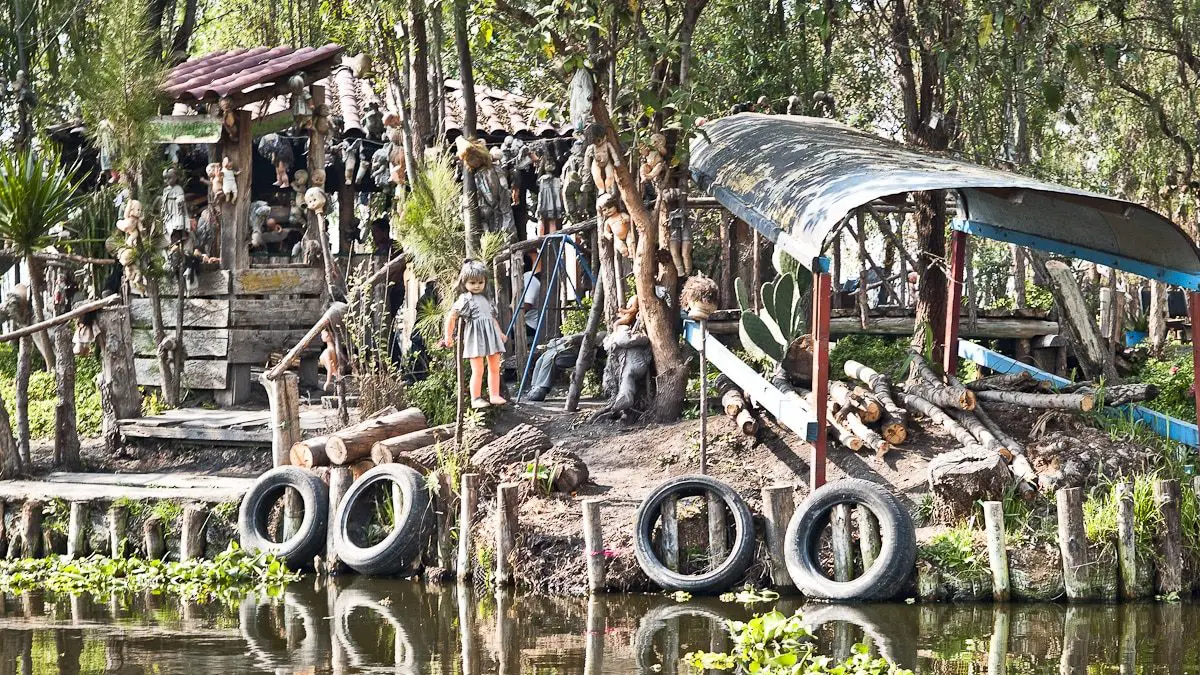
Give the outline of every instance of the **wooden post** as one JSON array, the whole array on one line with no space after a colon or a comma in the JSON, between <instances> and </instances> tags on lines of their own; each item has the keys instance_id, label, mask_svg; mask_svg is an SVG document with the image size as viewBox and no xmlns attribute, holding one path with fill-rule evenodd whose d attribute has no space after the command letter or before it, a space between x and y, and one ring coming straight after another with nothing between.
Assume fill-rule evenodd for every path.
<instances>
[{"instance_id":1,"label":"wooden post","mask_svg":"<svg viewBox=\"0 0 1200 675\"><path fill-rule=\"evenodd\" d=\"M700 428L699 445L700 465L699 470L701 475L707 475L707 425L708 405L706 373L707 369L706 343L707 339L707 319L700 319L698 323L700 332L699 367L700 393ZM713 522L712 518L713 506L714 501L711 494L709 498L710 530ZM722 541L724 530L722 529Z\"/></svg>"},{"instance_id":2,"label":"wooden post","mask_svg":"<svg viewBox=\"0 0 1200 675\"><path fill-rule=\"evenodd\" d=\"M509 263L509 268L513 302L513 337L516 373L524 373L524 365L528 352L527 338L525 330L525 313L523 308L525 291L522 259L524 252L512 252Z\"/></svg>"},{"instance_id":3,"label":"wooden post","mask_svg":"<svg viewBox=\"0 0 1200 675\"><path fill-rule=\"evenodd\" d=\"M586 625L586 636L584 658L583 675L600 675L603 671L604 643L604 637L606 633L606 600L601 596L593 595L588 599Z\"/></svg>"},{"instance_id":4,"label":"wooden post","mask_svg":"<svg viewBox=\"0 0 1200 675\"><path fill-rule=\"evenodd\" d=\"M943 370L948 375L957 374L959 317L961 310L966 252L968 242L966 233L955 229L952 236L951 263L947 300L943 358Z\"/></svg>"},{"instance_id":5,"label":"wooden post","mask_svg":"<svg viewBox=\"0 0 1200 675\"><path fill-rule=\"evenodd\" d=\"M512 602L513 596L512 592L504 587L498 587L495 594L496 602L496 639L498 663L497 675L520 675L520 647L517 640L517 622L513 614Z\"/></svg>"},{"instance_id":6,"label":"wooden post","mask_svg":"<svg viewBox=\"0 0 1200 675\"><path fill-rule=\"evenodd\" d=\"M496 586L501 587L511 585L513 581L511 562L509 558L516 542L516 534L519 526L518 519L518 495L519 485L515 483L504 483L497 487L495 559L496 571Z\"/></svg>"},{"instance_id":7,"label":"wooden post","mask_svg":"<svg viewBox=\"0 0 1200 675\"><path fill-rule=\"evenodd\" d=\"M453 576L456 562L456 553L452 537L457 505L450 476L443 471L439 471L437 475L437 496L438 512L437 523L438 527L437 538L438 566Z\"/></svg>"},{"instance_id":8,"label":"wooden post","mask_svg":"<svg viewBox=\"0 0 1200 675\"><path fill-rule=\"evenodd\" d=\"M1010 598L1011 591L1006 546L1006 538L1003 507L1002 503L998 501L985 501L983 505L989 565L992 576L993 599L998 602L1007 602Z\"/></svg>"},{"instance_id":9,"label":"wooden post","mask_svg":"<svg viewBox=\"0 0 1200 675\"><path fill-rule=\"evenodd\" d=\"M124 557L125 553L127 513L124 507L113 505L108 509L106 516L106 522L109 532L110 556L115 559Z\"/></svg>"},{"instance_id":10,"label":"wooden post","mask_svg":"<svg viewBox=\"0 0 1200 675\"><path fill-rule=\"evenodd\" d=\"M661 532L660 536L661 560L666 567L673 571L679 571L679 549L677 509L677 500L676 496L670 496L664 501L660 511L660 524Z\"/></svg>"},{"instance_id":11,"label":"wooden post","mask_svg":"<svg viewBox=\"0 0 1200 675\"><path fill-rule=\"evenodd\" d=\"M996 606L993 611L993 625L988 654L988 675L1005 675L1011 622L1010 614L1011 610L1008 606Z\"/></svg>"},{"instance_id":12,"label":"wooden post","mask_svg":"<svg viewBox=\"0 0 1200 675\"><path fill-rule=\"evenodd\" d=\"M1159 564L1157 568L1157 592L1162 595L1179 594L1183 591L1182 572L1182 546L1180 504L1180 488L1177 480L1156 480L1154 484L1154 493L1156 505L1162 514L1164 521L1158 537L1160 550Z\"/></svg>"},{"instance_id":13,"label":"wooden post","mask_svg":"<svg viewBox=\"0 0 1200 675\"><path fill-rule=\"evenodd\" d=\"M1087 599L1090 595L1090 583L1088 571L1088 546L1085 533L1082 500L1082 490L1078 488L1064 488L1057 492L1058 533L1064 576L1064 584L1067 596L1071 600Z\"/></svg>"},{"instance_id":14,"label":"wooden post","mask_svg":"<svg viewBox=\"0 0 1200 675\"><path fill-rule=\"evenodd\" d=\"M1068 607L1064 619L1062 650L1060 655L1059 672L1063 674L1085 673L1088 671L1090 638L1088 618L1083 607Z\"/></svg>"},{"instance_id":15,"label":"wooden post","mask_svg":"<svg viewBox=\"0 0 1200 675\"><path fill-rule=\"evenodd\" d=\"M724 561L729 556L729 549L727 537L728 524L726 506L720 495L714 492L710 492L706 494L707 509L706 507L708 525L710 552L710 564L714 567Z\"/></svg>"},{"instance_id":16,"label":"wooden post","mask_svg":"<svg viewBox=\"0 0 1200 675\"><path fill-rule=\"evenodd\" d=\"M1190 318L1191 332L1191 341L1194 363L1200 363L1200 292L1192 291L1189 295L1188 305ZM1195 398L1195 407L1200 420L1200 368L1194 368L1193 383L1193 390Z\"/></svg>"},{"instance_id":17,"label":"wooden post","mask_svg":"<svg viewBox=\"0 0 1200 675\"><path fill-rule=\"evenodd\" d=\"M86 539L88 519L88 503L81 501L71 501L70 506L67 546L67 558L74 559L86 555Z\"/></svg>"},{"instance_id":18,"label":"wooden post","mask_svg":"<svg viewBox=\"0 0 1200 675\"><path fill-rule=\"evenodd\" d=\"M862 566L864 573L871 568L880 555L882 544L879 522L873 512L865 505L860 505L856 507L858 519L860 551L862 559Z\"/></svg>"},{"instance_id":19,"label":"wooden post","mask_svg":"<svg viewBox=\"0 0 1200 675\"><path fill-rule=\"evenodd\" d=\"M832 534L831 538L835 581L842 582L848 582L854 578L854 564L852 540L850 506L846 504L838 504L833 507L831 514L831 521Z\"/></svg>"},{"instance_id":20,"label":"wooden post","mask_svg":"<svg viewBox=\"0 0 1200 675\"><path fill-rule=\"evenodd\" d=\"M330 468L329 477L329 519L330 525L327 529L325 561L327 573L333 575L341 573L344 568L334 546L335 516L343 498L350 487L353 481L349 467L341 466L336 466Z\"/></svg>"},{"instance_id":21,"label":"wooden post","mask_svg":"<svg viewBox=\"0 0 1200 675\"><path fill-rule=\"evenodd\" d=\"M106 448L111 453L115 453L121 445L120 431L117 423L119 419L135 418L140 416L141 395L137 388L135 370L130 312L123 308L103 309L97 316L97 325L99 329L99 343L102 366L98 379L98 387L102 401L103 418L102 422Z\"/></svg>"},{"instance_id":22,"label":"wooden post","mask_svg":"<svg viewBox=\"0 0 1200 675\"><path fill-rule=\"evenodd\" d=\"M222 208L221 219L220 261L222 269L241 270L249 267L249 211L251 199L251 183L253 160L253 138L251 130L251 111L235 110L237 137L235 141L223 133L219 151L222 158L229 157L233 160L237 174L237 196L234 202Z\"/></svg>"},{"instance_id":23,"label":"wooden post","mask_svg":"<svg viewBox=\"0 0 1200 675\"><path fill-rule=\"evenodd\" d=\"M180 557L181 561L185 561L203 558L205 553L205 535L208 513L208 506L198 503L185 505L183 516L183 520L181 536L181 548Z\"/></svg>"},{"instance_id":24,"label":"wooden post","mask_svg":"<svg viewBox=\"0 0 1200 675\"><path fill-rule=\"evenodd\" d=\"M38 500L26 500L23 505L20 516L21 555L25 558L37 558L42 556L42 518L44 503Z\"/></svg>"},{"instance_id":25,"label":"wooden post","mask_svg":"<svg viewBox=\"0 0 1200 675\"><path fill-rule=\"evenodd\" d=\"M143 541L146 559L149 560L159 560L165 557L166 553L166 545L163 534L163 524L160 518L156 517L150 517L143 524Z\"/></svg>"},{"instance_id":26,"label":"wooden post","mask_svg":"<svg viewBox=\"0 0 1200 675\"><path fill-rule=\"evenodd\" d=\"M762 489L762 495L765 538L768 556L767 561L772 584L777 588L787 588L795 585L787 569L784 548L786 530L794 512L794 488L790 486L773 486Z\"/></svg>"},{"instance_id":27,"label":"wooden post","mask_svg":"<svg viewBox=\"0 0 1200 675\"><path fill-rule=\"evenodd\" d=\"M478 488L480 480L480 475L475 473L462 474L459 501L459 537L457 567L458 579L463 580L470 578L472 574L472 529L478 507Z\"/></svg>"},{"instance_id":28,"label":"wooden post","mask_svg":"<svg viewBox=\"0 0 1200 675\"><path fill-rule=\"evenodd\" d=\"M265 375L259 378L267 393L271 415L270 426L272 434L272 451L273 465L277 467L289 464L289 454L293 445L302 442L299 409L299 377L291 371L280 374L276 379L268 379Z\"/></svg>"},{"instance_id":29,"label":"wooden post","mask_svg":"<svg viewBox=\"0 0 1200 675\"><path fill-rule=\"evenodd\" d=\"M577 358L564 407L565 412L577 412L582 387L587 371L593 365L596 348L596 339L603 316L606 288L603 275L597 277L596 284L592 297L592 304Z\"/></svg>"},{"instance_id":30,"label":"wooden post","mask_svg":"<svg viewBox=\"0 0 1200 675\"><path fill-rule=\"evenodd\" d=\"M813 309L812 336L814 341L813 358L813 392L815 404L814 416L817 422L817 436L812 445L812 459L810 463L810 487L813 491L826 483L827 421L829 362L829 330L831 294L831 279L829 273L813 272Z\"/></svg>"},{"instance_id":31,"label":"wooden post","mask_svg":"<svg viewBox=\"0 0 1200 675\"><path fill-rule=\"evenodd\" d=\"M606 569L607 563L603 539L601 513L601 507L603 499L591 498L582 500L583 518L583 534L585 546L585 561L587 565L589 592L594 594L604 591L606 587Z\"/></svg>"},{"instance_id":32,"label":"wooden post","mask_svg":"<svg viewBox=\"0 0 1200 675\"><path fill-rule=\"evenodd\" d=\"M1122 482L1115 485L1115 498L1118 506L1117 521L1117 550L1121 598L1128 600L1134 599L1138 596L1137 581L1136 544L1134 507L1131 483Z\"/></svg>"},{"instance_id":33,"label":"wooden post","mask_svg":"<svg viewBox=\"0 0 1200 675\"><path fill-rule=\"evenodd\" d=\"M868 266L865 238L865 214L863 209L858 209L855 214L857 226L855 236L857 247L857 261L859 266L858 285L856 296L856 302L859 313L860 324L863 329L867 329L869 322Z\"/></svg>"}]
</instances>

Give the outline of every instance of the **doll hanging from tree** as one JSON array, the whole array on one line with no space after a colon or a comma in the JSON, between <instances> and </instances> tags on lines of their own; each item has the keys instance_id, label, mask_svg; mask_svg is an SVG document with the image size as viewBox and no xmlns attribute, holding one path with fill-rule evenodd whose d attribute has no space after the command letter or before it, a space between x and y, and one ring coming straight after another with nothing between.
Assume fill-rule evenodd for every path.
<instances>
[{"instance_id":1,"label":"doll hanging from tree","mask_svg":"<svg viewBox=\"0 0 1200 675\"><path fill-rule=\"evenodd\" d=\"M478 409L494 405L504 405L508 402L500 394L500 366L507 339L496 317L494 308L484 294L487 281L487 269L483 263L473 260L467 260L461 269L458 286L460 294L451 309L446 322L443 346L453 347L456 328L460 328L460 338L462 342L462 356L470 360L471 370L470 390L472 399L472 408ZM488 399L482 396L483 371L485 359L487 364L489 393Z\"/></svg>"}]
</instances>

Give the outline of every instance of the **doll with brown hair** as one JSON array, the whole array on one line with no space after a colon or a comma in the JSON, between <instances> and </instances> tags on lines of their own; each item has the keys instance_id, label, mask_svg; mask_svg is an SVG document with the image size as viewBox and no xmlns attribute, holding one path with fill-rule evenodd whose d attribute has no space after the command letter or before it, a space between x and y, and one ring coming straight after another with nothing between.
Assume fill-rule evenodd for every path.
<instances>
[{"instance_id":1,"label":"doll with brown hair","mask_svg":"<svg viewBox=\"0 0 1200 675\"><path fill-rule=\"evenodd\" d=\"M473 260L466 260L461 270L458 285L460 294L454 303L446 320L443 346L453 348L456 330L462 343L462 356L470 361L471 369L470 389L473 409L484 408L493 405L504 405L508 402L500 395L500 366L507 338L496 317L494 308L484 293L487 281L487 269L483 263ZM482 394L483 373L486 360L489 396L485 399Z\"/></svg>"}]
</instances>

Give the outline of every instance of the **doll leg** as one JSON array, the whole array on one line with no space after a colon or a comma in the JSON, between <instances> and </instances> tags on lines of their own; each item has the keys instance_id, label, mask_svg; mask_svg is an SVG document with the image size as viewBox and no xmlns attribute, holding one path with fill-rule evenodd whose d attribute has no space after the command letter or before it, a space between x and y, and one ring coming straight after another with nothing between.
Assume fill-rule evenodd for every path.
<instances>
[{"instance_id":1,"label":"doll leg","mask_svg":"<svg viewBox=\"0 0 1200 675\"><path fill-rule=\"evenodd\" d=\"M484 357L471 357L470 362L471 368L470 393L472 401L472 407L487 407L484 405L476 405L482 402L482 386L484 367Z\"/></svg>"},{"instance_id":2,"label":"doll leg","mask_svg":"<svg viewBox=\"0 0 1200 675\"><path fill-rule=\"evenodd\" d=\"M504 405L508 402L500 394L500 384L501 386L500 371L502 354L498 352L487 356L489 387L489 402L493 405Z\"/></svg>"}]
</instances>

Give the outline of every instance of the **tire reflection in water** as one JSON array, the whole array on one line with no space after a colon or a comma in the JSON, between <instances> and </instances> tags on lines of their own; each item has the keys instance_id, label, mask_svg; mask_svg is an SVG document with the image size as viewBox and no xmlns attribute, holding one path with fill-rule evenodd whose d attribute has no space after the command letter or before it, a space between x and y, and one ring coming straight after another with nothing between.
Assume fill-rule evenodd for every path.
<instances>
[{"instance_id":1,"label":"tire reflection in water","mask_svg":"<svg viewBox=\"0 0 1200 675\"><path fill-rule=\"evenodd\" d=\"M296 583L278 599L252 594L245 597L239 607L239 630L253 665L264 670L319 666L329 652L329 632L318 602L320 595L312 589Z\"/></svg>"},{"instance_id":2,"label":"tire reflection in water","mask_svg":"<svg viewBox=\"0 0 1200 675\"><path fill-rule=\"evenodd\" d=\"M344 651L349 665L357 670L384 671L405 675L419 675L423 663L408 630L396 612L419 606L415 593L398 593L388 594L366 585L355 584L338 592L333 611L334 637ZM363 638L374 638L374 644L369 643ZM386 640L389 629L392 640Z\"/></svg>"}]
</instances>

